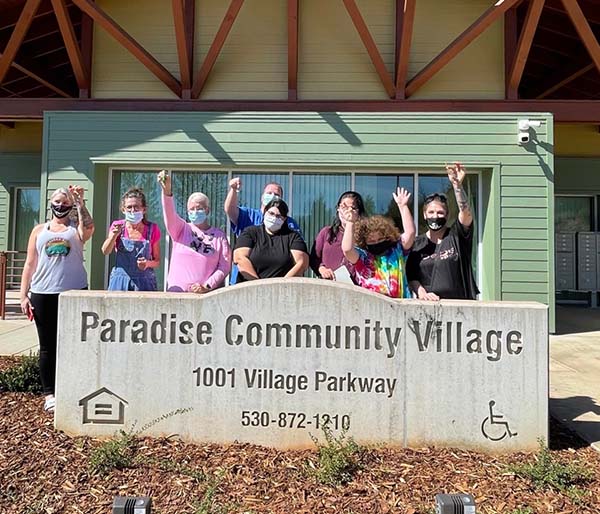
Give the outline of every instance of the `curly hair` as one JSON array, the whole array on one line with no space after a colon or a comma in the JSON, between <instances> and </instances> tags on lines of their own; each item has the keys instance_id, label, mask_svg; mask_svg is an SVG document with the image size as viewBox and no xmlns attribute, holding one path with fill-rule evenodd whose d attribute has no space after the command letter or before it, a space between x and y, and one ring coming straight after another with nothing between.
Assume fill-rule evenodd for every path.
<instances>
[{"instance_id":1,"label":"curly hair","mask_svg":"<svg viewBox=\"0 0 600 514\"><path fill-rule=\"evenodd\" d=\"M375 215L364 218L362 218L356 223L355 234L355 239L356 245L360 248L366 249L367 244L367 240L370 234L377 232L381 234L386 240L397 241L400 239L401 234L399 230L395 225L392 219L381 215Z\"/></svg>"}]
</instances>

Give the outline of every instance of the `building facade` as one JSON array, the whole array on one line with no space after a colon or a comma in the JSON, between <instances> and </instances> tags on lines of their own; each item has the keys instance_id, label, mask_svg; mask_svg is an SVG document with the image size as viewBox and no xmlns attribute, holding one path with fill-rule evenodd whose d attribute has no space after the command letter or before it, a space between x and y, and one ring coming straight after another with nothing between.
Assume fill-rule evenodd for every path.
<instances>
[{"instance_id":1,"label":"building facade","mask_svg":"<svg viewBox=\"0 0 600 514\"><path fill-rule=\"evenodd\" d=\"M85 254L92 288L105 288L110 262L99 251L123 191L134 184L142 186L150 198L149 218L162 224L156 173L162 169L172 170L181 215L190 192L202 190L212 199L214 225L228 228L222 207L230 177L243 177L242 202L256 207L263 184L273 179L283 185L285 197L309 244L320 228L331 221L339 194L354 188L364 195L369 212L399 217L390 203L392 190L401 185L413 192L413 214L418 218L425 195L449 190L444 164L460 160L468 169L466 188L475 213L477 243L474 262L483 300L535 300L550 305L553 330L555 300L597 302L600 277L595 288L578 289L576 268L572 288L557 289L555 234L600 231L600 99L599 15L589 0L555 1L424 0L186 0L133 2L1 0L0 72L0 250L24 250L32 225L47 216L47 199L55 188L76 183L84 185L97 230ZM532 120L527 143L519 142L519 121Z\"/></svg>"}]
</instances>

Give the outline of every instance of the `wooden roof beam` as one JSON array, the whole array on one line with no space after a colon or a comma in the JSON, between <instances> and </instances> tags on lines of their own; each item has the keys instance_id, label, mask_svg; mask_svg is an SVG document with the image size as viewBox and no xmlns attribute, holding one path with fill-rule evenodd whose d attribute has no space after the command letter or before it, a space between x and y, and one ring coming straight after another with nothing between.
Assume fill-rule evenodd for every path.
<instances>
[{"instance_id":1,"label":"wooden roof beam","mask_svg":"<svg viewBox=\"0 0 600 514\"><path fill-rule=\"evenodd\" d=\"M78 86L80 90L89 90L90 86L90 75L89 71L84 63L78 40L77 40L71 19L68 13L65 0L51 0L53 5L59 27L65 46Z\"/></svg>"},{"instance_id":2,"label":"wooden roof beam","mask_svg":"<svg viewBox=\"0 0 600 514\"><path fill-rule=\"evenodd\" d=\"M182 97L189 99L191 94L192 80L192 58L188 44L188 38L186 22L185 8L186 0L172 0L172 9L174 24L178 57L180 73L180 77L182 88Z\"/></svg>"},{"instance_id":3,"label":"wooden roof beam","mask_svg":"<svg viewBox=\"0 0 600 514\"><path fill-rule=\"evenodd\" d=\"M172 91L178 96L181 96L181 85L177 79L161 64L127 32L119 25L103 10L91 0L73 0L74 3L97 24L101 27L127 50L158 78L162 82Z\"/></svg>"},{"instance_id":4,"label":"wooden roof beam","mask_svg":"<svg viewBox=\"0 0 600 514\"><path fill-rule=\"evenodd\" d=\"M383 85L387 93L390 98L395 98L396 93L394 83L389 73L374 41L355 1L356 0L343 0L346 9L367 51Z\"/></svg>"},{"instance_id":5,"label":"wooden roof beam","mask_svg":"<svg viewBox=\"0 0 600 514\"><path fill-rule=\"evenodd\" d=\"M93 19L86 14L82 12L81 27L81 36L80 49L85 67L88 72L89 82L88 88L79 90L79 98L91 98L91 80L93 57L93 38L94 24Z\"/></svg>"},{"instance_id":6,"label":"wooden roof beam","mask_svg":"<svg viewBox=\"0 0 600 514\"><path fill-rule=\"evenodd\" d=\"M20 16L0 59L0 84L2 83L13 61L30 26L34 16L38 9L41 0L27 0L24 6Z\"/></svg>"},{"instance_id":7,"label":"wooden roof beam","mask_svg":"<svg viewBox=\"0 0 600 514\"><path fill-rule=\"evenodd\" d=\"M595 67L594 62L570 74L566 77L554 85L544 91L540 94L536 96L536 99L543 99L547 97L591 70Z\"/></svg>"},{"instance_id":8,"label":"wooden roof beam","mask_svg":"<svg viewBox=\"0 0 600 514\"><path fill-rule=\"evenodd\" d=\"M416 8L416 0L401 0L396 3L398 12L397 15L397 32L399 32L399 40L397 52L397 61L395 83L396 99L403 99L406 97L405 90L408 74L410 50L414 25L414 20Z\"/></svg>"},{"instance_id":9,"label":"wooden roof beam","mask_svg":"<svg viewBox=\"0 0 600 514\"><path fill-rule=\"evenodd\" d=\"M599 72L600 70L600 45L579 5L576 0L561 0L564 6L566 11L589 54Z\"/></svg>"},{"instance_id":10,"label":"wooden roof beam","mask_svg":"<svg viewBox=\"0 0 600 514\"><path fill-rule=\"evenodd\" d=\"M202 65L193 83L191 95L193 99L198 98L218 57L238 14L245 0L232 0L209 49Z\"/></svg>"},{"instance_id":11,"label":"wooden roof beam","mask_svg":"<svg viewBox=\"0 0 600 514\"><path fill-rule=\"evenodd\" d=\"M48 80L43 77L41 72L37 71L37 68L31 63L18 63L13 60L11 66L31 78L35 80L41 84L54 92L60 96L67 98L72 98L72 95L71 95L62 89L56 86ZM0 61L2 58L4 54L0 53Z\"/></svg>"},{"instance_id":12,"label":"wooden roof beam","mask_svg":"<svg viewBox=\"0 0 600 514\"><path fill-rule=\"evenodd\" d=\"M518 98L518 90L533 40L545 2L545 0L530 0L525 20L518 42L513 62L509 74L508 81L507 96L510 100Z\"/></svg>"},{"instance_id":13,"label":"wooden roof beam","mask_svg":"<svg viewBox=\"0 0 600 514\"><path fill-rule=\"evenodd\" d=\"M496 0L493 5L489 8L470 26L462 33L428 64L409 81L406 88L406 97L411 96L434 76L472 42L479 36L493 23L512 7L518 4L521 0Z\"/></svg>"},{"instance_id":14,"label":"wooden roof beam","mask_svg":"<svg viewBox=\"0 0 600 514\"><path fill-rule=\"evenodd\" d=\"M287 9L288 33L288 43L287 47L288 51L288 100L297 100L298 96L297 92L298 68L298 54L299 12L299 0L288 0Z\"/></svg>"},{"instance_id":15,"label":"wooden roof beam","mask_svg":"<svg viewBox=\"0 0 600 514\"><path fill-rule=\"evenodd\" d=\"M277 111L286 112L378 112L415 113L419 115L428 112L437 113L441 112L470 113L477 115L483 112L507 113L513 116L515 112L553 112L555 122L600 123L600 100L466 100L427 100L399 101L390 100L376 101L277 101L247 100L213 101L193 100L189 101L178 99L164 100L106 99L20 98L12 99L0 98L0 118L13 120L26 119L42 119L44 111L54 110L91 111L120 111L187 112Z\"/></svg>"}]
</instances>

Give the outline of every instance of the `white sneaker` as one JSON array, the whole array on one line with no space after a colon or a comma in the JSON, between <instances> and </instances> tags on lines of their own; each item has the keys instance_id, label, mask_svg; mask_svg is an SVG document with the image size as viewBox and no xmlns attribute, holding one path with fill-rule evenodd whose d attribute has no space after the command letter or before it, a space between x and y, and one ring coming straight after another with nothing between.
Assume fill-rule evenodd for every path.
<instances>
[{"instance_id":1,"label":"white sneaker","mask_svg":"<svg viewBox=\"0 0 600 514\"><path fill-rule=\"evenodd\" d=\"M55 408L56 400L54 396L51 397L47 398L46 397L44 404L44 411L49 412L54 412Z\"/></svg>"}]
</instances>

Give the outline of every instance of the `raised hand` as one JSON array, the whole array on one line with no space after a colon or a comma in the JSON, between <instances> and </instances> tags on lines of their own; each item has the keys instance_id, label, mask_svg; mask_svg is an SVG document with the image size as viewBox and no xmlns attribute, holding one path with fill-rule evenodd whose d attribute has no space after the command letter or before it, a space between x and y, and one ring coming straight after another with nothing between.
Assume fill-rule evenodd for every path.
<instances>
[{"instance_id":1,"label":"raised hand","mask_svg":"<svg viewBox=\"0 0 600 514\"><path fill-rule=\"evenodd\" d=\"M165 170L161 170L157 175L157 179L163 191L166 196L172 196L172 185L171 176L169 172Z\"/></svg>"},{"instance_id":2,"label":"raised hand","mask_svg":"<svg viewBox=\"0 0 600 514\"><path fill-rule=\"evenodd\" d=\"M231 179L229 183L229 187L237 192L239 192L242 186L242 182L240 177L236 177Z\"/></svg>"},{"instance_id":3,"label":"raised hand","mask_svg":"<svg viewBox=\"0 0 600 514\"><path fill-rule=\"evenodd\" d=\"M350 208L348 207L340 206L341 214L340 219L345 222L349 222L353 223L357 221L359 217L357 209Z\"/></svg>"},{"instance_id":4,"label":"raised hand","mask_svg":"<svg viewBox=\"0 0 600 514\"><path fill-rule=\"evenodd\" d=\"M450 181L453 187L460 187L466 175L466 171L464 167L461 163L455 162L457 163L446 165L446 170Z\"/></svg>"},{"instance_id":5,"label":"raised hand","mask_svg":"<svg viewBox=\"0 0 600 514\"><path fill-rule=\"evenodd\" d=\"M69 190L71 194L72 194L76 205L78 205L82 203L84 198L84 189L82 186L76 185L69 185Z\"/></svg>"},{"instance_id":6,"label":"raised hand","mask_svg":"<svg viewBox=\"0 0 600 514\"><path fill-rule=\"evenodd\" d=\"M410 200L411 194L407 189L398 187L396 191L392 193L394 201L395 201L399 209L405 206L407 206Z\"/></svg>"},{"instance_id":7,"label":"raised hand","mask_svg":"<svg viewBox=\"0 0 600 514\"><path fill-rule=\"evenodd\" d=\"M111 234L114 240L115 239L120 235L124 226L124 224L115 224L111 229Z\"/></svg>"}]
</instances>

